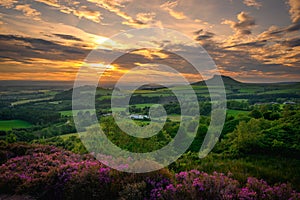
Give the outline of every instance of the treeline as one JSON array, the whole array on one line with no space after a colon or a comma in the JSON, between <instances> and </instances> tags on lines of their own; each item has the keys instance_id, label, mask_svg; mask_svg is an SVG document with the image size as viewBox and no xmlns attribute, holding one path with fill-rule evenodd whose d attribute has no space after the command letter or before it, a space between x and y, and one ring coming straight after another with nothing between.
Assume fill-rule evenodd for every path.
<instances>
[{"instance_id":1,"label":"treeline","mask_svg":"<svg viewBox=\"0 0 300 200\"><path fill-rule=\"evenodd\" d=\"M61 116L59 112L55 111L47 110L46 108L43 110L36 110L28 108L23 107L19 107L17 108L8 108L0 110L0 119L3 120L8 120L17 119L24 120L36 125L50 124L59 122L61 120Z\"/></svg>"},{"instance_id":2,"label":"treeline","mask_svg":"<svg viewBox=\"0 0 300 200\"><path fill-rule=\"evenodd\" d=\"M165 108L167 115L176 114L180 115L181 113L181 108L178 102L172 102L164 104L163 103L164 110ZM131 113L148 115L149 113L150 106L146 106L141 108L134 105L133 105L129 107L129 112ZM200 102L199 105L199 111L201 115L205 115L206 116L210 115L211 109L211 103L207 102ZM187 113L195 113L194 110L196 108L194 108L188 104L182 106L186 107L183 109L187 109Z\"/></svg>"},{"instance_id":3,"label":"treeline","mask_svg":"<svg viewBox=\"0 0 300 200\"><path fill-rule=\"evenodd\" d=\"M286 94L280 93L276 94L237 94L229 95L228 94L227 99L248 99L249 104L254 105L252 104L258 103L262 103L277 102L278 99L283 99L282 101L284 102L285 100L292 99L299 99L300 97L300 95L298 94L288 93Z\"/></svg>"},{"instance_id":4,"label":"treeline","mask_svg":"<svg viewBox=\"0 0 300 200\"><path fill-rule=\"evenodd\" d=\"M47 126L39 125L34 126L30 128L24 128L14 129L7 131L0 131L0 139L4 140L10 143L17 142L31 142L34 140L44 139L51 138L62 135L72 133L76 133L76 129L74 123L70 121L69 121L65 123L60 123L48 125Z\"/></svg>"},{"instance_id":5,"label":"treeline","mask_svg":"<svg viewBox=\"0 0 300 200\"><path fill-rule=\"evenodd\" d=\"M228 109L239 110L250 110L250 103L249 105L248 101L234 101L230 100L232 101L227 101L227 107Z\"/></svg>"}]
</instances>

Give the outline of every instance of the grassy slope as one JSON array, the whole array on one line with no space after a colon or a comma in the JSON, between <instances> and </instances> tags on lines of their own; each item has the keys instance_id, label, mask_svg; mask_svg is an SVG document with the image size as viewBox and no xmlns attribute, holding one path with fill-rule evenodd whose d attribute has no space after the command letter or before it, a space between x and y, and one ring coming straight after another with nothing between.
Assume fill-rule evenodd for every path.
<instances>
[{"instance_id":1,"label":"grassy slope","mask_svg":"<svg viewBox=\"0 0 300 200\"><path fill-rule=\"evenodd\" d=\"M28 128L32 126L33 125L28 122L21 120L1 120L0 123L0 130L2 130L6 131L10 130L14 128Z\"/></svg>"},{"instance_id":2,"label":"grassy slope","mask_svg":"<svg viewBox=\"0 0 300 200\"><path fill-rule=\"evenodd\" d=\"M249 113L249 111L235 110L231 109L227 109L227 111L226 111L228 115L230 115L234 117L238 116L239 115L248 115Z\"/></svg>"},{"instance_id":3,"label":"grassy slope","mask_svg":"<svg viewBox=\"0 0 300 200\"><path fill-rule=\"evenodd\" d=\"M73 111L71 110L67 110L65 111L60 111L60 114L63 116L73 116ZM84 112L89 111L90 112L94 111L91 109L87 109L83 110L75 110L75 112L76 114L81 111Z\"/></svg>"}]
</instances>

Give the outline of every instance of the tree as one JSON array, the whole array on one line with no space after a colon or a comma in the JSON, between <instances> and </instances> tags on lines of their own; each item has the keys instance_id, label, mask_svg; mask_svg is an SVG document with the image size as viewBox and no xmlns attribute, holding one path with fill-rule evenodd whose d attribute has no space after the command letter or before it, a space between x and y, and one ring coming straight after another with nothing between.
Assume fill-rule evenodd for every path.
<instances>
[{"instance_id":1,"label":"tree","mask_svg":"<svg viewBox=\"0 0 300 200\"><path fill-rule=\"evenodd\" d=\"M10 132L7 136L6 134L6 142L11 143L13 143L17 141L17 138L15 134L11 133Z\"/></svg>"},{"instance_id":2,"label":"tree","mask_svg":"<svg viewBox=\"0 0 300 200\"><path fill-rule=\"evenodd\" d=\"M245 153L254 153L258 152L262 149L264 134L263 136L262 130L269 128L271 126L270 124L267 120L261 119L252 119L248 122L242 121L238 125L236 130L229 134L226 142L230 144L231 142L230 150L234 153L240 154L240 153L244 154Z\"/></svg>"},{"instance_id":3,"label":"tree","mask_svg":"<svg viewBox=\"0 0 300 200\"><path fill-rule=\"evenodd\" d=\"M249 115L250 116L256 119L262 118L263 114L262 116L262 113L258 110L255 109L251 111Z\"/></svg>"}]
</instances>

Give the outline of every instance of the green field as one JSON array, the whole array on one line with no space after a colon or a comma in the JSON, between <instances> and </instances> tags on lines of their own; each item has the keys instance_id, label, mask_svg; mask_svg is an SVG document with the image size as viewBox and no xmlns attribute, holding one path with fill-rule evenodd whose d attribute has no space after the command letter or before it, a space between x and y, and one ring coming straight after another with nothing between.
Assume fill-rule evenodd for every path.
<instances>
[{"instance_id":1,"label":"green field","mask_svg":"<svg viewBox=\"0 0 300 200\"><path fill-rule=\"evenodd\" d=\"M181 120L181 115L175 114L171 114L173 115L168 115L168 117L171 121L180 122Z\"/></svg>"},{"instance_id":2,"label":"green field","mask_svg":"<svg viewBox=\"0 0 300 200\"><path fill-rule=\"evenodd\" d=\"M160 93L156 92L157 93L142 93L141 95L144 97L163 97L170 96L173 94L166 93L168 94L164 93Z\"/></svg>"},{"instance_id":3,"label":"green field","mask_svg":"<svg viewBox=\"0 0 300 200\"><path fill-rule=\"evenodd\" d=\"M155 104L150 103L147 103L145 104L134 104L134 106L136 106L138 108L150 107Z\"/></svg>"},{"instance_id":4,"label":"green field","mask_svg":"<svg viewBox=\"0 0 300 200\"><path fill-rule=\"evenodd\" d=\"M63 116L73 116L73 111L71 110L67 110L65 111L60 111L60 114ZM78 112L82 111L83 112L89 111L90 113L94 110L92 109L88 109L84 110L74 110L77 116Z\"/></svg>"},{"instance_id":5,"label":"green field","mask_svg":"<svg viewBox=\"0 0 300 200\"><path fill-rule=\"evenodd\" d=\"M74 136L78 137L78 133L72 133L68 134L60 135L59 137L63 139L63 140L67 140L69 137Z\"/></svg>"},{"instance_id":6,"label":"green field","mask_svg":"<svg viewBox=\"0 0 300 200\"><path fill-rule=\"evenodd\" d=\"M248 115L249 113L249 111L236 110L228 109L227 112L227 114L235 117L239 115ZM170 114L172 115L168 115L168 118L172 121L180 122L181 120L181 115L175 114Z\"/></svg>"},{"instance_id":7,"label":"green field","mask_svg":"<svg viewBox=\"0 0 300 200\"><path fill-rule=\"evenodd\" d=\"M61 101L53 101L51 102L48 103L51 104L57 105L63 102Z\"/></svg>"},{"instance_id":8,"label":"green field","mask_svg":"<svg viewBox=\"0 0 300 200\"><path fill-rule=\"evenodd\" d=\"M237 110L227 109L227 114L235 117L241 114L244 115L248 115L249 113L249 111Z\"/></svg>"},{"instance_id":9,"label":"green field","mask_svg":"<svg viewBox=\"0 0 300 200\"><path fill-rule=\"evenodd\" d=\"M28 128L32 126L33 125L28 122L21 120L0 120L0 130L2 130L6 131L18 128Z\"/></svg>"},{"instance_id":10,"label":"green field","mask_svg":"<svg viewBox=\"0 0 300 200\"><path fill-rule=\"evenodd\" d=\"M13 106L20 105L33 102L45 101L46 100L50 100L54 97L46 97L44 98L32 99L28 99L17 101L10 104Z\"/></svg>"},{"instance_id":11,"label":"green field","mask_svg":"<svg viewBox=\"0 0 300 200\"><path fill-rule=\"evenodd\" d=\"M299 88L291 88L293 89L289 89L273 90L264 92L264 94L279 94L277 93L284 94L291 94L295 93L293 94L298 94L300 93Z\"/></svg>"}]
</instances>

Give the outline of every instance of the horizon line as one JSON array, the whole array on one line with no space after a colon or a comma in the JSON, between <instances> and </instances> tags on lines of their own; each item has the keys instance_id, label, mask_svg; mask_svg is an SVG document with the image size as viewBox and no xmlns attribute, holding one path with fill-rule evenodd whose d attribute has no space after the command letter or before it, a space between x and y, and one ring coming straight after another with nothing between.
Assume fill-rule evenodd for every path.
<instances>
[{"instance_id":1,"label":"horizon line","mask_svg":"<svg viewBox=\"0 0 300 200\"><path fill-rule=\"evenodd\" d=\"M214 75L213 77L206 79L204 79L190 83L190 84L194 84L207 81L214 78L214 76L220 76L229 78L240 83L253 84L274 84L295 83L300 83L300 81L279 81L261 82L257 82L259 81L253 82L241 81L234 78L230 76L226 75ZM73 84L75 80L39 80L21 79L14 80L8 79L5 80L0 80L0 82L26 82L41 83L45 82L44 83L48 82L53 83L66 83ZM116 83L114 82L106 82L101 84L105 85L110 85ZM87 86L89 82L90 81L86 81ZM130 83L136 83L134 82L127 82ZM177 83L171 82L174 84L176 84ZM101 83L97 84L100 85ZM2 84L0 87L3 86ZM146 83L145 85L147 85Z\"/></svg>"}]
</instances>

